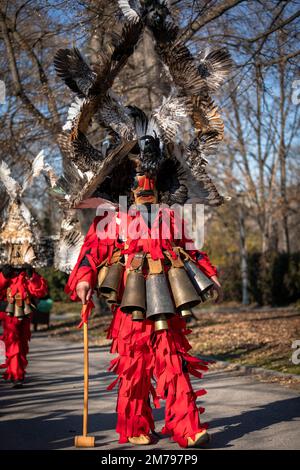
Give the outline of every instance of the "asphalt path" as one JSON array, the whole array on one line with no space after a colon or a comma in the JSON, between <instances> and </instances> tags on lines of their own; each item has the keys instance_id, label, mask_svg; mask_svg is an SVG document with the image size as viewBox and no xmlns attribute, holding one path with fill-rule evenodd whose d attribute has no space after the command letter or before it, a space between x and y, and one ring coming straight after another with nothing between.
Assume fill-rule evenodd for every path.
<instances>
[{"instance_id":1,"label":"asphalt path","mask_svg":"<svg viewBox=\"0 0 300 470\"><path fill-rule=\"evenodd\" d=\"M22 389L13 389L10 384L0 380L0 449L40 449L74 449L74 435L82 435L83 363L83 345L49 338L43 332L34 334L31 342L27 380ZM201 383L194 382L196 388L205 387L208 393L203 398L201 406L205 406L206 412L203 416L209 423L212 436L211 449L300 449L300 400L299 393L277 384L257 382L254 378L224 369L207 373ZM113 376L106 371L111 356L107 347L90 347L90 390L89 413L89 433L96 438L96 450L132 449L131 444L118 444L118 436L115 432L116 416L115 412L116 400L116 390L107 391L106 387L113 380ZM162 437L146 449L178 450L178 446L167 437ZM164 408L154 410L157 432L163 427Z\"/></svg>"}]
</instances>

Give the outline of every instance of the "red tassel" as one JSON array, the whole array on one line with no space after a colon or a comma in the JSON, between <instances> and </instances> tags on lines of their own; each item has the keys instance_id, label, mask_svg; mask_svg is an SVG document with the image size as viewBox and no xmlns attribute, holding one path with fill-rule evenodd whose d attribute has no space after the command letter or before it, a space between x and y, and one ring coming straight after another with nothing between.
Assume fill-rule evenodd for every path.
<instances>
[{"instance_id":1,"label":"red tassel","mask_svg":"<svg viewBox=\"0 0 300 470\"><path fill-rule=\"evenodd\" d=\"M94 303L91 301L93 300L89 300L86 305L85 308L82 308L81 315L81 321L78 326L78 328L82 328L82 327L84 323L88 323L88 319L90 315L93 308L94 308Z\"/></svg>"}]
</instances>

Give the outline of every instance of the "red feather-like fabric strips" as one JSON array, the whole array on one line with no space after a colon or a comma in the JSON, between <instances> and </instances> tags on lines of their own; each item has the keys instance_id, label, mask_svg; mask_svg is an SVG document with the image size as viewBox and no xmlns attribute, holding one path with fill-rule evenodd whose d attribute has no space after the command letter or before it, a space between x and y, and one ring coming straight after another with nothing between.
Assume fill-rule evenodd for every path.
<instances>
[{"instance_id":1,"label":"red feather-like fabric strips","mask_svg":"<svg viewBox=\"0 0 300 470\"><path fill-rule=\"evenodd\" d=\"M31 335L30 330L30 319L24 319L21 321L14 317L11 318L7 316L3 318L3 334L2 339L5 343L7 360L3 366L6 370L3 376L5 380L12 380L14 381L23 380L25 375L25 370L28 363L27 356L29 349L29 343Z\"/></svg>"},{"instance_id":2,"label":"red feather-like fabric strips","mask_svg":"<svg viewBox=\"0 0 300 470\"><path fill-rule=\"evenodd\" d=\"M199 415L205 409L197 407L196 398L206 392L202 390L194 392L190 382L189 373L200 376L199 370L207 371L207 363L188 354L190 346L185 336L187 332L184 321L176 315L169 322L169 330L154 333L154 323L149 320L141 322L133 322L130 315L125 314L117 307L109 331L108 337L113 339L111 352L118 353L118 357L112 360L109 369L119 376L107 389L111 389L119 383L119 391L116 411L118 412L117 431L120 435L120 443L127 442L128 437L137 436L143 434L148 435L154 428L150 399L151 395L155 407L159 407L159 399L166 400L165 425L162 432L170 435L181 447L187 447L187 437L194 439L196 433L206 429L207 425L201 425Z\"/></svg>"}]
</instances>

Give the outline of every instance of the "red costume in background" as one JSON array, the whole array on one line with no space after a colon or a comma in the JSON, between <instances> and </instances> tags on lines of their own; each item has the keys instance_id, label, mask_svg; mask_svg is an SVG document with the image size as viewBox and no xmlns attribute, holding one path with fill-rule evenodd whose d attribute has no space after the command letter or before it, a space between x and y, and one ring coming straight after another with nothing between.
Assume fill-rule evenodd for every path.
<instances>
[{"instance_id":1,"label":"red costume in background","mask_svg":"<svg viewBox=\"0 0 300 470\"><path fill-rule=\"evenodd\" d=\"M7 369L4 373L4 380L20 381L24 380L26 367L28 363L27 356L29 349L29 343L31 335L30 328L30 317L19 319L15 317L11 317L7 316L6 312L1 312L1 318L3 321L3 335L1 339L5 342L7 360L3 367ZM31 278L28 277L25 271L21 271L16 276L6 279L0 272L0 291L5 300L7 288L11 288L11 295L21 294L23 301L27 296L31 299L44 297L47 293L48 289L47 283L44 278L35 272L33 273Z\"/></svg>"},{"instance_id":2,"label":"red costume in background","mask_svg":"<svg viewBox=\"0 0 300 470\"><path fill-rule=\"evenodd\" d=\"M113 309L113 317L107 337L112 339L111 353L118 353L118 357L111 361L110 370L117 374L117 378L107 389L111 389L118 383L119 387L117 409L118 418L116 431L120 434L120 443L125 442L132 436L147 435L154 429L154 425L150 403L150 394L153 399L154 406L159 408L159 399L166 400L166 407L164 433L172 435L173 439L183 447L188 445L187 437L194 439L196 434L207 428L206 424L201 424L199 416L204 410L196 404L196 398L204 394L205 390L193 391L190 380L190 374L198 378L202 378L202 372L207 370L207 363L189 354L190 346L186 338L188 332L185 321L178 315L174 315L168 322L169 330L154 332L154 322L150 320L132 321L131 316L122 312L116 305ZM110 233L109 223L99 238L97 234L97 224L101 221L101 217L96 217L87 234L77 262L70 276L66 289L72 300L79 300L76 293L76 286L79 281L87 281L93 289L97 281L97 267L106 259L110 260L116 249L127 255L126 266L128 267L134 255L139 252L149 253L154 260L164 258L163 252L168 252L172 258L176 256L173 248L177 246L185 247L186 238L176 239L176 232L174 212L168 208L160 209L152 225L158 227L160 235L164 224L163 214L171 216L170 236L167 240L160 237L156 240L149 237L122 241L122 223L117 226L117 234L115 238L104 237L104 232ZM208 277L216 275L216 270L211 264L206 254L195 250L186 250ZM149 233L149 227L142 217L128 217L128 223L139 223L139 233Z\"/></svg>"}]
</instances>

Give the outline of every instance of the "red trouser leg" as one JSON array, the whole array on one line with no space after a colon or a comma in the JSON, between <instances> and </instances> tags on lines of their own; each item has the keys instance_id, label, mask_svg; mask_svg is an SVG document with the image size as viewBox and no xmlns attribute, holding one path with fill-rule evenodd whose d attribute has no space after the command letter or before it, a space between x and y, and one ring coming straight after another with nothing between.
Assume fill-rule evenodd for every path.
<instances>
[{"instance_id":1,"label":"red trouser leg","mask_svg":"<svg viewBox=\"0 0 300 470\"><path fill-rule=\"evenodd\" d=\"M154 425L150 403L150 377L145 369L143 359L141 356L130 365L127 357L126 362L129 366L128 370L121 375L118 394L117 409L117 423L116 430L120 435L119 443L126 442L128 437L147 435L154 429Z\"/></svg>"},{"instance_id":2,"label":"red trouser leg","mask_svg":"<svg viewBox=\"0 0 300 470\"><path fill-rule=\"evenodd\" d=\"M132 322L130 315L126 315L118 309L115 314L111 327L109 337L113 338L113 342L111 352L118 353L118 357L112 360L110 370L113 370L119 377L108 387L111 388L119 382L118 398L116 412L117 410L117 425L116 430L120 435L120 443L127 442L128 437L138 436L142 434L148 435L150 431L154 429L154 425L150 403L151 380L153 365L153 353L151 347L150 340L151 326L145 326L144 322Z\"/></svg>"},{"instance_id":3,"label":"red trouser leg","mask_svg":"<svg viewBox=\"0 0 300 470\"><path fill-rule=\"evenodd\" d=\"M31 334L30 331L30 319L22 319L21 321L14 317L6 317L3 321L3 327L4 331L3 336L3 340L5 343L7 360L6 361L6 370L3 377L7 380L11 380L15 381L24 379L26 366L28 365L27 356L29 349L29 343Z\"/></svg>"},{"instance_id":4,"label":"red trouser leg","mask_svg":"<svg viewBox=\"0 0 300 470\"><path fill-rule=\"evenodd\" d=\"M204 390L194 391L191 384L189 374L190 372L200 378L202 375L199 370L207 370L207 365L203 361L191 356L187 353L188 345L183 332L178 328L166 330L157 334L155 343L153 349L155 356L155 366L154 373L157 383L156 392L159 397L166 399L165 420L165 425L163 432L172 435L173 440L183 447L187 446L187 437L194 439L196 434L206 429L207 425L201 425L199 415L204 409L197 406L196 401L197 397L206 393Z\"/></svg>"},{"instance_id":5,"label":"red trouser leg","mask_svg":"<svg viewBox=\"0 0 300 470\"><path fill-rule=\"evenodd\" d=\"M206 429L206 425L201 425L199 415L202 409L198 408L196 402L197 396L204 394L204 390L194 391L190 382L190 373L200 378L203 374L198 370L207 370L206 363L188 354L190 346L185 337L186 333L185 323L177 316L169 322L169 331L154 332L154 323L150 321L144 322L132 322L130 316L123 313L118 309L115 314L114 319L110 328L109 337L113 339L111 352L120 354L117 358L112 360L110 369L116 373L119 377L110 385L109 390L119 381L119 391L117 407L117 431L120 435L120 442L126 442L128 437L137 436L149 433L154 427L150 403L150 394L166 400L165 427L163 431L172 435L173 439L183 447L187 447L187 437L194 439L195 434ZM156 383L155 392L151 383L151 378Z\"/></svg>"}]
</instances>

